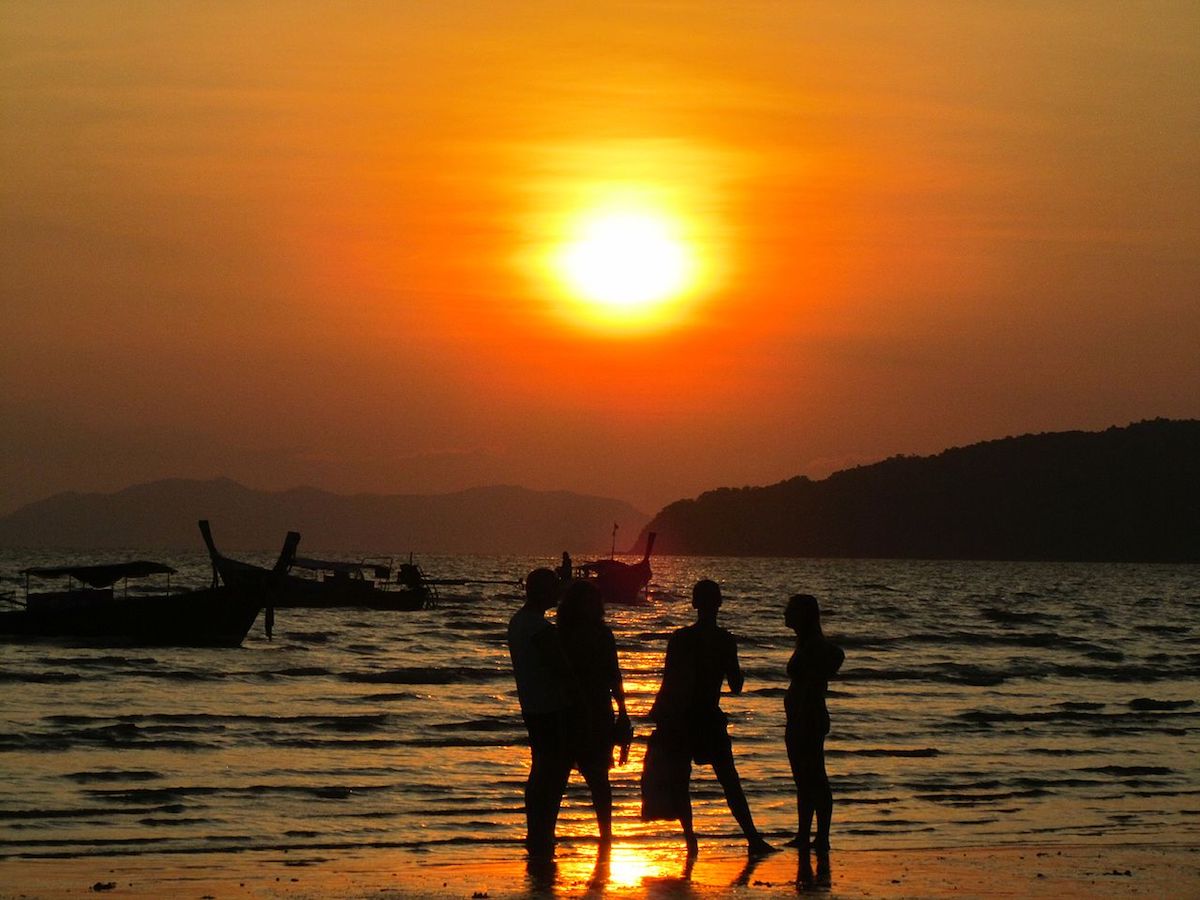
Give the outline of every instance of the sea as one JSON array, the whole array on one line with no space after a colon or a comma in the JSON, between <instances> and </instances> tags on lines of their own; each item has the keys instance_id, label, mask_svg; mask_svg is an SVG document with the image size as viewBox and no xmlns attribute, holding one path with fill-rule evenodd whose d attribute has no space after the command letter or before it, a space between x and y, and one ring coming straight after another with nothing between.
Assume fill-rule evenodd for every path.
<instances>
[{"instance_id":1,"label":"sea","mask_svg":"<svg viewBox=\"0 0 1200 900\"><path fill-rule=\"evenodd\" d=\"M819 597L827 636L845 649L847 662L831 686L827 758L835 800L833 847L843 849L1126 843L1200 845L1200 566L657 557L647 606L609 608L637 737L628 764L613 769L616 839L624 844L682 847L675 822L641 822L638 781L668 634L693 620L690 587L700 578L714 578L724 589L721 623L737 636L746 689L724 699L737 762L757 824L772 840L784 841L795 829L795 800L783 743L785 668L794 640L782 621L787 596L802 591ZM529 761L505 639L506 622L522 601L519 578L556 557L430 557L417 560L431 576L480 581L441 590L435 606L418 612L279 609L271 641L259 620L239 649L99 648L50 642L0 644L0 860L272 850L321 858L380 848L423 854L446 848L518 856L524 832L522 789ZM710 769L692 773L696 823L702 841L737 841L738 833ZM567 792L558 832L565 845L593 842L596 824L578 773ZM78 555L0 553L1 589L22 592L16 572L24 566L86 561ZM164 556L143 551L91 559L157 558L180 569L174 583L207 584L211 571L204 555Z\"/></svg>"}]
</instances>

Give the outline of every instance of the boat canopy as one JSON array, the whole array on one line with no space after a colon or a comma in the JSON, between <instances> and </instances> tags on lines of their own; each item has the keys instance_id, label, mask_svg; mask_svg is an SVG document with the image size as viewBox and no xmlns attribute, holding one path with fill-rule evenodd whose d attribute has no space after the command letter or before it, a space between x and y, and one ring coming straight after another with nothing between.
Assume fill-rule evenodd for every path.
<instances>
[{"instance_id":1,"label":"boat canopy","mask_svg":"<svg viewBox=\"0 0 1200 900\"><path fill-rule=\"evenodd\" d=\"M292 566L315 571L326 571L344 574L350 576L360 576L367 572L372 573L375 578L387 578L390 574L390 567L376 563L349 561L332 561L301 557L297 557L292 561Z\"/></svg>"},{"instance_id":2,"label":"boat canopy","mask_svg":"<svg viewBox=\"0 0 1200 900\"><path fill-rule=\"evenodd\" d=\"M165 564L149 561L132 561L124 563L54 567L32 567L21 570L20 574L41 578L72 577L94 588L106 588L125 578L139 578L157 574L174 574L177 570Z\"/></svg>"}]
</instances>

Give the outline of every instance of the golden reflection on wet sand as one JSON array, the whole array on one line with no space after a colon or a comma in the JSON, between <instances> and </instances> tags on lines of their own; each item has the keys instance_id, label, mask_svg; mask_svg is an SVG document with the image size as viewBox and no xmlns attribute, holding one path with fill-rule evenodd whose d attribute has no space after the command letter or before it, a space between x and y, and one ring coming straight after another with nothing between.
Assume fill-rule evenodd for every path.
<instances>
[{"instance_id":1,"label":"golden reflection on wet sand","mask_svg":"<svg viewBox=\"0 0 1200 900\"><path fill-rule=\"evenodd\" d=\"M555 863L540 868L535 865L528 868L526 886L533 891L549 896L577 896L582 890L586 896L709 896L720 889L747 886L795 887L799 890L828 888L828 865L814 874L811 863L806 869L796 861L796 853L790 852L752 859L740 853L740 843L714 842L696 858L688 858L680 841L621 842L619 838L608 853L583 847L572 849L561 847Z\"/></svg>"},{"instance_id":2,"label":"golden reflection on wet sand","mask_svg":"<svg viewBox=\"0 0 1200 900\"><path fill-rule=\"evenodd\" d=\"M688 869L682 843L677 845L657 844L624 844L617 841L606 854L599 852L592 854L585 852L565 857L558 864L558 879L566 885L585 882L594 887L626 888L638 886L650 879L682 878L686 876Z\"/></svg>"}]
</instances>

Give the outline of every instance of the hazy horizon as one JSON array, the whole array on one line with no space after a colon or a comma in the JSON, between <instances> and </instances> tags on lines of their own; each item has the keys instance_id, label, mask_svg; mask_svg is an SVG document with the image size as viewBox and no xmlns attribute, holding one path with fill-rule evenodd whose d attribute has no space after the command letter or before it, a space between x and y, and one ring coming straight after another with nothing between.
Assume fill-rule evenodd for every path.
<instances>
[{"instance_id":1,"label":"hazy horizon","mask_svg":"<svg viewBox=\"0 0 1200 900\"><path fill-rule=\"evenodd\" d=\"M228 477L259 490L309 485L337 493L437 493L502 483L621 499L646 512L719 486L759 485L1014 435L1200 416L1200 6L1168 2L977 6L917 1L874 4L609 4L593 10L545 3L335 4L153 6L84 0L69 8L17 0L0 10L0 223L5 349L0 358L0 511L66 490L109 491L164 477Z\"/></svg>"},{"instance_id":2,"label":"hazy horizon","mask_svg":"<svg viewBox=\"0 0 1200 900\"><path fill-rule=\"evenodd\" d=\"M287 493L293 491L316 491L343 497L364 496L395 496L436 497L479 490L502 489L526 490L541 493L567 493L579 496L623 502L649 521L671 503L680 500L695 499L707 492L730 488L763 487L768 485L715 484L703 488L693 495L674 498L652 509L643 508L625 498L552 487L537 488L511 483L498 483L440 490L374 491L336 491L312 484L297 484L276 488L263 488L224 474L205 477L167 475L157 478L131 482L110 490L87 490L69 487L34 499L8 509L0 509L0 518L31 503L35 503L66 493L111 495L127 490L161 482L179 481L188 482L229 482L247 490L264 493ZM819 474L799 473L782 478L772 484L798 477L807 477L814 481L820 481L834 474L860 466L868 466L898 456L915 456L932 457L947 451L971 445L945 447L928 454L889 454L876 460L864 460ZM1014 434L987 439L976 443L988 443L1030 435ZM1125 428L1137 424L1132 422L1108 426L1112 428Z\"/></svg>"}]
</instances>

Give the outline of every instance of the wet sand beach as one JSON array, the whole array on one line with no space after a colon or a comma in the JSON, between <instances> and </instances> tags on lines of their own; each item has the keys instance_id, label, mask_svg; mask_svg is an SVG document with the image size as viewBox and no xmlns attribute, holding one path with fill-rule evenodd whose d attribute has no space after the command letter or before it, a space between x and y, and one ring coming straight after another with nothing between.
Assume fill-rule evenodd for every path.
<instances>
[{"instance_id":1,"label":"wet sand beach","mask_svg":"<svg viewBox=\"0 0 1200 900\"><path fill-rule=\"evenodd\" d=\"M833 851L827 885L814 870L810 881L796 851L784 851L750 864L734 842L706 846L688 877L682 856L673 845L616 844L606 868L598 866L593 845L561 848L553 867L530 870L523 856L506 848L458 846L421 854L404 849L331 854L269 851L151 857L104 857L5 861L0 867L0 898L53 898L73 896L235 898L452 898L579 897L645 898L672 897L770 897L812 892L835 897L1051 897L1116 896L1183 897L1200 895L1200 849L1185 846L1117 845Z\"/></svg>"}]
</instances>

